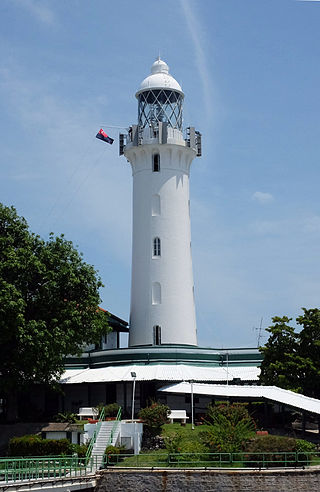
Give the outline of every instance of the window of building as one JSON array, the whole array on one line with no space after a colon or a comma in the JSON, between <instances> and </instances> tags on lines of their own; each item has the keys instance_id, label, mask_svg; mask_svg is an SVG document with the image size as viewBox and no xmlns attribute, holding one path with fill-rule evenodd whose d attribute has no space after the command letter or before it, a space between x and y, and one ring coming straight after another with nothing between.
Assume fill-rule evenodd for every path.
<instances>
[{"instance_id":1,"label":"window of building","mask_svg":"<svg viewBox=\"0 0 320 492\"><path fill-rule=\"evenodd\" d=\"M161 327L159 325L155 325L153 328L153 344L156 345L161 345Z\"/></svg>"},{"instance_id":2,"label":"window of building","mask_svg":"<svg viewBox=\"0 0 320 492\"><path fill-rule=\"evenodd\" d=\"M160 155L158 154L154 154L153 157L153 172L159 172L160 170Z\"/></svg>"},{"instance_id":3,"label":"window of building","mask_svg":"<svg viewBox=\"0 0 320 492\"><path fill-rule=\"evenodd\" d=\"M159 237L155 237L153 241L153 256L161 256L161 242Z\"/></svg>"}]
</instances>

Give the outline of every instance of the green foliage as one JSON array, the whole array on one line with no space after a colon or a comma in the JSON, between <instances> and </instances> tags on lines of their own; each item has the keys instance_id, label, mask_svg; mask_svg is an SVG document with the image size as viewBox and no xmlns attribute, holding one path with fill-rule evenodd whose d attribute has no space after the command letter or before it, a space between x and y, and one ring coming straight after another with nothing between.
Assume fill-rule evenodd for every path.
<instances>
[{"instance_id":1,"label":"green foliage","mask_svg":"<svg viewBox=\"0 0 320 492\"><path fill-rule=\"evenodd\" d=\"M227 402L224 403L216 404L215 405L209 404L207 408L206 418L206 422L212 424L216 421L216 416L222 415L226 417L232 424L236 424L242 420L248 420L252 421L247 409L247 405L243 403L235 403L231 404Z\"/></svg>"},{"instance_id":2,"label":"green foliage","mask_svg":"<svg viewBox=\"0 0 320 492\"><path fill-rule=\"evenodd\" d=\"M118 446L108 445L105 450L105 454L109 456L112 455L118 455L126 451L125 448L125 446Z\"/></svg>"},{"instance_id":3,"label":"green foliage","mask_svg":"<svg viewBox=\"0 0 320 492\"><path fill-rule=\"evenodd\" d=\"M26 436L12 438L9 442L8 453L9 456L48 456L52 455L56 456L61 455L72 455L76 453L79 457L86 457L87 445L72 444L68 439L61 439L57 440L51 439L44 439L39 435L24 435Z\"/></svg>"},{"instance_id":4,"label":"green foliage","mask_svg":"<svg viewBox=\"0 0 320 492\"><path fill-rule=\"evenodd\" d=\"M120 407L118 404L119 403L110 403L112 404L108 404L104 407L105 409L105 417L116 417Z\"/></svg>"},{"instance_id":5,"label":"green foliage","mask_svg":"<svg viewBox=\"0 0 320 492\"><path fill-rule=\"evenodd\" d=\"M67 423L77 423L78 419L78 418L77 414L69 412L67 412L61 413L63 412L59 413L54 417L54 421L56 422Z\"/></svg>"},{"instance_id":6,"label":"green foliage","mask_svg":"<svg viewBox=\"0 0 320 492\"><path fill-rule=\"evenodd\" d=\"M181 444L180 453L184 454L184 461L190 462L209 461L211 456L206 455L209 451L206 445L201 442L193 441L185 441ZM181 462L180 458L178 462Z\"/></svg>"},{"instance_id":7,"label":"green foliage","mask_svg":"<svg viewBox=\"0 0 320 492\"><path fill-rule=\"evenodd\" d=\"M38 456L61 455L72 455L74 452L74 446L69 440L65 439L53 440L55 439L43 439L37 435L27 435L25 436L12 438L9 442L8 453L9 456L20 456L24 457L29 456Z\"/></svg>"},{"instance_id":8,"label":"green foliage","mask_svg":"<svg viewBox=\"0 0 320 492\"><path fill-rule=\"evenodd\" d=\"M206 461L209 459L205 455L205 453L209 453L210 449L206 444L207 440L206 439L207 435L206 430L208 426L204 425L200 427L196 427L192 430L190 423L183 427L179 424L168 424L163 427L162 435L164 440L166 451L170 454L185 454L178 458L179 463L186 462L193 462Z\"/></svg>"},{"instance_id":9,"label":"green foliage","mask_svg":"<svg viewBox=\"0 0 320 492\"><path fill-rule=\"evenodd\" d=\"M177 453L181 452L182 448L181 446L182 444L183 439L182 435L177 432L170 432L172 433L167 433L167 434L164 438L165 447L169 454L170 453Z\"/></svg>"},{"instance_id":10,"label":"green foliage","mask_svg":"<svg viewBox=\"0 0 320 492\"><path fill-rule=\"evenodd\" d=\"M316 451L316 446L315 444L305 440L301 439L296 439L296 451L300 453L306 452L307 453L311 453Z\"/></svg>"},{"instance_id":11,"label":"green foliage","mask_svg":"<svg viewBox=\"0 0 320 492\"><path fill-rule=\"evenodd\" d=\"M297 334L292 327L287 324L292 320L285 316L281 318L277 317L273 318L273 325L266 330L271 334L265 346L259 349L263 353L264 359L261 365L260 381L264 384L277 386L318 398L320 397L320 310L316 308L312 309L307 309L303 308L303 315L297 317L296 321L303 329Z\"/></svg>"},{"instance_id":12,"label":"green foliage","mask_svg":"<svg viewBox=\"0 0 320 492\"><path fill-rule=\"evenodd\" d=\"M79 445L77 444L72 444L72 454L76 454L81 458L86 457L86 454L88 449L88 445L86 444Z\"/></svg>"},{"instance_id":13,"label":"green foliage","mask_svg":"<svg viewBox=\"0 0 320 492\"><path fill-rule=\"evenodd\" d=\"M320 309L308 309L303 308L303 315L297 317L296 321L303 328L299 334L299 347L300 363L301 367L300 372L300 377L302 381L303 392L304 394L318 398L320 397Z\"/></svg>"},{"instance_id":14,"label":"green foliage","mask_svg":"<svg viewBox=\"0 0 320 492\"><path fill-rule=\"evenodd\" d=\"M226 404L224 405L209 405L208 407L206 420L209 425L207 431L206 442L212 452L224 452L228 453L241 451L244 447L247 441L253 436L255 429L255 422L250 416L244 404Z\"/></svg>"},{"instance_id":15,"label":"green foliage","mask_svg":"<svg viewBox=\"0 0 320 492\"><path fill-rule=\"evenodd\" d=\"M293 438L283 436L271 435L265 435L263 436L256 436L246 445L245 450L246 452L255 453L265 453L288 452L296 452L296 440Z\"/></svg>"},{"instance_id":16,"label":"green foliage","mask_svg":"<svg viewBox=\"0 0 320 492\"><path fill-rule=\"evenodd\" d=\"M100 415L103 409L104 409L104 415L106 418L109 417L116 417L120 407L118 404L119 403L115 403L107 404L107 405L102 402L100 402L95 408L96 411L98 416Z\"/></svg>"},{"instance_id":17,"label":"green foliage","mask_svg":"<svg viewBox=\"0 0 320 492\"><path fill-rule=\"evenodd\" d=\"M168 422L168 416L170 412L170 408L166 405L156 402L152 402L151 405L140 410L139 415L138 413L139 418L143 420L145 424L145 431L152 437L156 436L160 434L162 425Z\"/></svg>"},{"instance_id":18,"label":"green foliage","mask_svg":"<svg viewBox=\"0 0 320 492\"><path fill-rule=\"evenodd\" d=\"M252 454L251 453L266 453L264 458L270 462L267 466L285 466L283 465L293 466L298 463L309 464L312 455L308 454L316 451L315 445L307 441L283 436L267 435L265 436L257 436L248 443L245 449L245 453L250 453L246 456L246 460L256 462L257 457ZM296 452L300 453L296 464Z\"/></svg>"},{"instance_id":19,"label":"green foliage","mask_svg":"<svg viewBox=\"0 0 320 492\"><path fill-rule=\"evenodd\" d=\"M80 353L84 344L97 342L108 329L105 313L97 309L100 301L99 289L102 285L101 280L92 266L83 261L82 256L64 236L56 237L51 234L47 242L29 231L26 219L18 216L16 210L0 204L0 349L1 353L0 366L0 390L5 391L9 394L18 387L24 387L31 382L39 382L52 385L64 370L63 359L67 354L76 355Z\"/></svg>"},{"instance_id":20,"label":"green foliage","mask_svg":"<svg viewBox=\"0 0 320 492\"><path fill-rule=\"evenodd\" d=\"M259 348L264 357L261 367L260 381L264 384L271 385L275 385L287 389L297 389L295 379L294 381L295 365L294 355L297 353L298 345L298 337L293 328L287 324L292 320L285 316L283 317L274 317L272 320L274 324L267 329L270 335L265 347Z\"/></svg>"}]
</instances>

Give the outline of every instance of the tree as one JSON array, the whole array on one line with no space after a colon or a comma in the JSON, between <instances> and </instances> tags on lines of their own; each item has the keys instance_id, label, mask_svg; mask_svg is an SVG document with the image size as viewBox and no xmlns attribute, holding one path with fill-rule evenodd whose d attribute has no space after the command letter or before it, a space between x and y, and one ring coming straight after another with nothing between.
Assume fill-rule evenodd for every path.
<instances>
[{"instance_id":1,"label":"tree","mask_svg":"<svg viewBox=\"0 0 320 492\"><path fill-rule=\"evenodd\" d=\"M76 355L81 353L84 344L98 342L103 334L109 330L105 314L97 308L100 302L99 292L102 282L94 268L83 261L82 256L70 241L66 240L63 235L56 237L51 234L48 241L44 241L38 236L30 232L26 220L18 215L15 209L0 205L0 392L7 395L18 389L34 382L53 385L65 369L63 363L65 355Z\"/></svg>"},{"instance_id":2,"label":"tree","mask_svg":"<svg viewBox=\"0 0 320 492\"><path fill-rule=\"evenodd\" d=\"M303 392L307 395L319 398L320 394L320 310L316 308L310 309L302 308L304 314L298 317L297 318L297 323L303 327L298 336L299 342L299 354L301 358L301 376L303 379Z\"/></svg>"},{"instance_id":3,"label":"tree","mask_svg":"<svg viewBox=\"0 0 320 492\"><path fill-rule=\"evenodd\" d=\"M278 386L287 389L296 389L295 370L295 357L298 347L297 335L292 327L288 325L292 319L284 316L282 317L276 317L272 318L273 323L267 330L270 334L268 341L264 347L260 347L260 351L262 352L264 357L261 366L260 381L264 384Z\"/></svg>"},{"instance_id":4,"label":"tree","mask_svg":"<svg viewBox=\"0 0 320 492\"><path fill-rule=\"evenodd\" d=\"M320 398L320 312L318 308L310 309L302 308L304 314L296 318L297 324L303 327L299 333L295 332L294 328L288 325L291 320L285 316L281 318L277 317L273 318L274 325L271 326L266 330L271 334L265 347L260 347L260 351L263 353L264 357L261 367L260 381L264 384L270 385L274 385L302 393L308 396Z\"/></svg>"}]
</instances>

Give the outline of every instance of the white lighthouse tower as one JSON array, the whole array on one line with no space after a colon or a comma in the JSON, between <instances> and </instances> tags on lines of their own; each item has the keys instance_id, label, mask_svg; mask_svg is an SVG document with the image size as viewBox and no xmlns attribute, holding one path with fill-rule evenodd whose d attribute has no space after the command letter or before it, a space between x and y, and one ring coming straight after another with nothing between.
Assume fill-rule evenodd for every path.
<instances>
[{"instance_id":1,"label":"white lighthouse tower","mask_svg":"<svg viewBox=\"0 0 320 492\"><path fill-rule=\"evenodd\" d=\"M201 135L192 127L187 128L184 139L182 124L182 111L184 95L179 84L169 73L169 66L159 58L151 67L151 74L143 80L136 94L138 101L138 124L130 127L128 135L120 135L120 154L124 154L131 165L133 178L133 220L131 300L129 346L172 344L180 344L197 345L197 340L191 247L189 186L189 177L190 167L194 157L201 154Z\"/></svg>"}]
</instances>

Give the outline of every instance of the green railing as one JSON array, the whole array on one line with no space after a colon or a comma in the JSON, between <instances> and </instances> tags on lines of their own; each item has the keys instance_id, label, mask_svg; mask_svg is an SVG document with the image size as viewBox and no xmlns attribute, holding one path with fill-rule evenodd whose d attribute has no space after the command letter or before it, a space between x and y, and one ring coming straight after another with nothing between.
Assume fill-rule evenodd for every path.
<instances>
[{"instance_id":1,"label":"green railing","mask_svg":"<svg viewBox=\"0 0 320 492\"><path fill-rule=\"evenodd\" d=\"M93 447L96 441L97 436L101 427L102 422L104 419L105 415L105 411L104 407L103 407L100 413L98 421L93 435L89 443L88 448L86 454L86 460L88 461L91 457Z\"/></svg>"},{"instance_id":2,"label":"green railing","mask_svg":"<svg viewBox=\"0 0 320 492\"><path fill-rule=\"evenodd\" d=\"M312 465L320 465L320 453L314 452L282 452L260 453L177 453L149 453L136 455L122 454L109 454L105 457L104 466L117 466L127 468L161 468L165 467L178 468L252 468L256 469L280 467L291 467L295 468L300 467L306 467Z\"/></svg>"},{"instance_id":3,"label":"green railing","mask_svg":"<svg viewBox=\"0 0 320 492\"><path fill-rule=\"evenodd\" d=\"M125 468L191 468L210 469L214 468L227 469L246 469L250 468L261 469L280 467L302 468L320 464L320 453L316 452L309 453L305 452L253 453L164 453L155 454L148 453L139 455L125 454L111 454L103 456L103 465L107 467L111 466ZM76 456L52 457L12 458L0 458L0 484L25 480L37 480L55 478L84 476L96 471L97 467L101 465L101 456L80 458Z\"/></svg>"},{"instance_id":4,"label":"green railing","mask_svg":"<svg viewBox=\"0 0 320 492\"><path fill-rule=\"evenodd\" d=\"M93 458L88 459L75 456L46 457L24 458L4 458L0 459L0 483L17 482L15 481L55 478L84 476L95 471L95 463Z\"/></svg>"},{"instance_id":5,"label":"green railing","mask_svg":"<svg viewBox=\"0 0 320 492\"><path fill-rule=\"evenodd\" d=\"M111 433L108 441L107 446L112 445L112 441L113 441L114 434L118 426L121 419L121 412L122 410L120 406L119 409L117 413L116 420L113 425L112 430L111 428Z\"/></svg>"}]
</instances>

